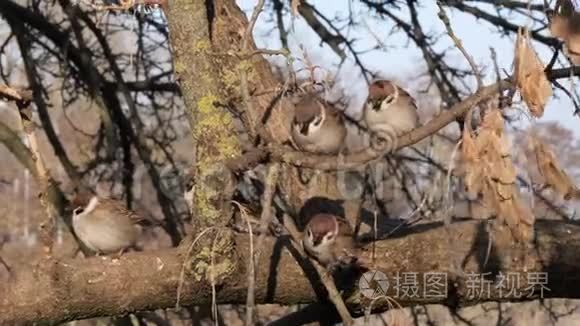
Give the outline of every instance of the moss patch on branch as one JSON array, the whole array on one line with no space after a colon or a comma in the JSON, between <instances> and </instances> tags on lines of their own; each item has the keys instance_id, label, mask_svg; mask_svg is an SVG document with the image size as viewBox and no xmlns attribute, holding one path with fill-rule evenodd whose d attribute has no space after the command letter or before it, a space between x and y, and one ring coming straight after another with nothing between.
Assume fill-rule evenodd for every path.
<instances>
[{"instance_id":1,"label":"moss patch on branch","mask_svg":"<svg viewBox=\"0 0 580 326\"><path fill-rule=\"evenodd\" d=\"M235 242L233 237L233 233L229 230L223 229L217 229L213 236L211 235L207 236L203 242L203 246L192 259L190 274L197 281L206 281L215 284L220 284L223 280L231 275L236 270L235 247Z\"/></svg>"}]
</instances>

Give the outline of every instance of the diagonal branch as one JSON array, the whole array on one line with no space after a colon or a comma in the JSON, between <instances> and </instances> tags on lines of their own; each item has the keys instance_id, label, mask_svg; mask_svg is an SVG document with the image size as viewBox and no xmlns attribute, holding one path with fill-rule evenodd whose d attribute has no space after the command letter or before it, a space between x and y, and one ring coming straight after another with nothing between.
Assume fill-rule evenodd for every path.
<instances>
[{"instance_id":1,"label":"diagonal branch","mask_svg":"<svg viewBox=\"0 0 580 326\"><path fill-rule=\"evenodd\" d=\"M332 50L334 52L339 56L341 60L345 60L347 56L345 52L340 48L340 44L347 43L347 40L340 34L336 35L330 32L317 18L313 7L304 1L298 8L298 11L307 23L320 38L322 42L326 43Z\"/></svg>"},{"instance_id":2,"label":"diagonal branch","mask_svg":"<svg viewBox=\"0 0 580 326\"><path fill-rule=\"evenodd\" d=\"M4 145L16 158L27 170L31 172L35 179L39 178L38 177L33 158L32 154L26 145L22 141L19 135L15 132L7 125L0 121L0 143L3 143Z\"/></svg>"},{"instance_id":3,"label":"diagonal branch","mask_svg":"<svg viewBox=\"0 0 580 326\"><path fill-rule=\"evenodd\" d=\"M338 157L326 155L314 155L278 146L257 149L244 154L241 160L244 164L236 165L241 168L253 165L252 159L263 161L268 159L288 163L300 167L312 168L324 171L351 170L367 164L381 157L399 149L412 145L434 134L453 121L462 116L471 108L492 96L496 95L499 89L504 89L511 85L509 78L480 89L474 94L466 98L440 114L424 125L410 132L399 137L391 148L384 151L378 151L368 148L345 156L339 160ZM548 79L552 81L561 78L567 78L571 74L580 75L580 67L571 67L554 70L547 72Z\"/></svg>"}]
</instances>

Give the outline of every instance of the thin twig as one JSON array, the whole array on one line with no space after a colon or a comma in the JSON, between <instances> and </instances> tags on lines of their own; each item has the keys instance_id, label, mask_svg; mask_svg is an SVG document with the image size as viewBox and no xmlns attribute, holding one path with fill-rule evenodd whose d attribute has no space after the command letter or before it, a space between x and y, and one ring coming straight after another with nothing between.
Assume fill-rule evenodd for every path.
<instances>
[{"instance_id":1,"label":"thin twig","mask_svg":"<svg viewBox=\"0 0 580 326\"><path fill-rule=\"evenodd\" d=\"M250 265L248 279L248 289L246 303L246 325L252 325L254 312L255 298L255 269L259 256L259 251L264 240L265 231L262 224L259 237L258 244L258 253L255 257L252 251L250 259ZM256 5L250 19L241 44L242 53L248 53L250 41L257 20L264 7L265 0L260 0ZM250 95L248 79L248 71L242 64L240 74L240 90L243 98L244 108L246 116L254 110ZM268 182L272 174L276 174L275 165L270 167L266 183L266 187L271 187L265 190L263 207L261 219L263 225L265 219L270 217L265 217L267 212L269 216L273 192L271 184ZM248 121L247 131L250 138L254 142L256 138L256 129L254 125L254 121ZM253 54L252 54L245 60L249 60Z\"/></svg>"},{"instance_id":2,"label":"thin twig","mask_svg":"<svg viewBox=\"0 0 580 326\"><path fill-rule=\"evenodd\" d=\"M2 257L1 255L0 258L0 264L2 264L5 268L7 271L9 275L9 276L13 277L14 275L12 269L10 267Z\"/></svg>"},{"instance_id":3,"label":"thin twig","mask_svg":"<svg viewBox=\"0 0 580 326\"><path fill-rule=\"evenodd\" d=\"M240 58L244 59L248 59L254 56L255 55L278 55L287 56L291 53L288 50L284 49L280 50L266 49L257 49L252 52L247 53L237 54Z\"/></svg>"},{"instance_id":4,"label":"thin twig","mask_svg":"<svg viewBox=\"0 0 580 326\"><path fill-rule=\"evenodd\" d=\"M214 256L216 240L221 236L221 230L218 230L212 242L212 246L210 254L210 280L212 295L212 318L214 321L214 325L217 326L219 325L219 314L217 304L217 298L215 268L215 254Z\"/></svg>"},{"instance_id":5,"label":"thin twig","mask_svg":"<svg viewBox=\"0 0 580 326\"><path fill-rule=\"evenodd\" d=\"M189 261L189 257L191 256L191 253L195 245L204 234L215 228L211 227L206 229L199 233L192 243L189 246L186 252L184 261L181 268L176 297L176 303L175 308L178 309L180 308L180 299L182 290L185 280L185 269Z\"/></svg>"},{"instance_id":6,"label":"thin twig","mask_svg":"<svg viewBox=\"0 0 580 326\"><path fill-rule=\"evenodd\" d=\"M462 143L460 139L454 147L450 157L448 165L449 167L447 172L446 181L446 190L444 195L445 211L445 218L444 222L447 227L451 224L452 215L451 212L453 203L453 199L450 195L451 191L451 177L452 173L455 168L455 159L460 147ZM467 127L469 132L471 132L471 124L469 123ZM471 115L469 113L469 120Z\"/></svg>"},{"instance_id":7,"label":"thin twig","mask_svg":"<svg viewBox=\"0 0 580 326\"><path fill-rule=\"evenodd\" d=\"M249 89L248 72L248 68L244 65L240 65L240 91L242 96L244 107L244 114L248 115L252 112L254 112L253 103L252 103ZM241 48L243 54L249 53L250 41L257 20L265 4L265 0L260 0L255 7L242 40ZM264 137L262 130L262 128L256 128L255 121L246 121L250 125L246 126L249 137L253 142L256 138L256 131L260 136ZM252 54L245 60L250 60Z\"/></svg>"},{"instance_id":8,"label":"thin twig","mask_svg":"<svg viewBox=\"0 0 580 326\"><path fill-rule=\"evenodd\" d=\"M2 264L4 266L8 273L10 277L14 277L13 271L0 254L0 264ZM7 240L8 239L1 239L0 242L0 250L1 250Z\"/></svg>"},{"instance_id":9,"label":"thin twig","mask_svg":"<svg viewBox=\"0 0 580 326\"><path fill-rule=\"evenodd\" d=\"M168 6L168 0L120 0L118 5L97 5L90 1L82 1L86 4L92 8L97 11L123 11L128 10L139 5L155 6L156 5L161 7L166 10Z\"/></svg>"},{"instance_id":10,"label":"thin twig","mask_svg":"<svg viewBox=\"0 0 580 326\"><path fill-rule=\"evenodd\" d=\"M250 262L250 269L248 279L248 290L246 304L246 325L253 325L253 319L255 303L255 266L259 265L260 255L263 247L267 232L272 216L272 201L276 186L279 170L279 163L274 163L269 167L265 182L265 188L262 203L262 209L260 221L260 232L257 243L255 254L252 250Z\"/></svg>"},{"instance_id":11,"label":"thin twig","mask_svg":"<svg viewBox=\"0 0 580 326\"><path fill-rule=\"evenodd\" d=\"M343 322L343 325L355 325L349 311L340 294L329 271L322 266L315 260L311 258L311 261L316 269L319 275L321 280L328 292L329 299L333 303Z\"/></svg>"},{"instance_id":12,"label":"thin twig","mask_svg":"<svg viewBox=\"0 0 580 326\"><path fill-rule=\"evenodd\" d=\"M511 98L507 98L503 96L503 91L505 90L501 87L499 87L498 92L498 108L502 109L511 105ZM499 66L497 59L497 55L495 49L492 47L490 47L490 52L493 64L494 64L494 69L496 76L496 80L498 83L501 79L501 76ZM480 111L480 118L481 116L482 120L485 114L485 110ZM493 109L488 106L486 109Z\"/></svg>"},{"instance_id":13,"label":"thin twig","mask_svg":"<svg viewBox=\"0 0 580 326\"><path fill-rule=\"evenodd\" d=\"M475 76L477 83L477 89L483 88L483 83L481 75L474 60L465 49L462 44L462 42L454 33L451 26L450 21L444 10L440 1L436 1L440 11L439 11L438 15L439 19L443 22L446 28L448 34L453 41L456 46L467 60Z\"/></svg>"}]
</instances>

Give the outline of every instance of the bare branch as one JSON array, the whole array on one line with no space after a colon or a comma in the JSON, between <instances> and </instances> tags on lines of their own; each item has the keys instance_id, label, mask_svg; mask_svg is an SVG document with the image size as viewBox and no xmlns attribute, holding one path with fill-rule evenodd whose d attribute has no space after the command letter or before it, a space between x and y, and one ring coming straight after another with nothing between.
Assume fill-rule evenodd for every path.
<instances>
[{"instance_id":1,"label":"bare branch","mask_svg":"<svg viewBox=\"0 0 580 326\"><path fill-rule=\"evenodd\" d=\"M438 15L440 19L444 24L446 28L448 34L453 41L456 46L467 60L473 72L477 82L477 89L483 88L483 83L482 79L481 74L475 62L469 53L465 49L462 44L461 40L456 36L452 29L450 21L444 10L442 5L440 1L436 1L438 6L440 11L439 11Z\"/></svg>"},{"instance_id":2,"label":"bare branch","mask_svg":"<svg viewBox=\"0 0 580 326\"><path fill-rule=\"evenodd\" d=\"M322 42L326 43L339 57L341 61L346 59L346 54L340 47L341 44L348 41L341 35L336 35L331 33L317 18L315 14L314 8L307 3L303 1L298 8L298 11L305 20L310 27L317 33L320 38Z\"/></svg>"},{"instance_id":3,"label":"bare branch","mask_svg":"<svg viewBox=\"0 0 580 326\"><path fill-rule=\"evenodd\" d=\"M496 95L499 87L507 87L510 83L506 80L484 87L471 96L438 115L426 124L398 138L395 145L391 148L384 151L378 151L368 148L351 154L345 155L343 159L339 160L336 156L318 155L313 155L298 151L289 151L289 149L282 147L270 147L265 150L269 153L270 160L285 162L296 166L316 169L325 171L348 170L355 169L387 154L391 152L414 144L432 135L453 121L458 117L462 116L472 107L491 96ZM258 158L263 158L265 155L259 155L253 151L246 154ZM259 149L255 151L263 151L264 149Z\"/></svg>"},{"instance_id":4,"label":"bare branch","mask_svg":"<svg viewBox=\"0 0 580 326\"><path fill-rule=\"evenodd\" d=\"M36 180L38 177L37 172L33 158L32 154L28 148L22 141L18 134L12 130L12 129L2 122L0 122L0 140L6 147L18 160L34 177Z\"/></svg>"},{"instance_id":5,"label":"bare branch","mask_svg":"<svg viewBox=\"0 0 580 326\"><path fill-rule=\"evenodd\" d=\"M263 196L261 217L260 220L260 232L256 247L256 253L251 252L250 268L247 300L246 325L252 325L253 323L255 300L255 270L256 266L259 266L261 253L263 248L269 224L270 224L273 215L272 208L272 202L276 186L279 170L279 164L275 163L270 165L268 171L265 182L265 188Z\"/></svg>"}]
</instances>

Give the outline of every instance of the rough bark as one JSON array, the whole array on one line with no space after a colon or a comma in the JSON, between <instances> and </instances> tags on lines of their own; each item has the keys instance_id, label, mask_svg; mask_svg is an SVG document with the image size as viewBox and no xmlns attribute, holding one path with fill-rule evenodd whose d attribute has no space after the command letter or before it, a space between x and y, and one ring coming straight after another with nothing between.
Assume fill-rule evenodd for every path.
<instances>
[{"instance_id":1,"label":"rough bark","mask_svg":"<svg viewBox=\"0 0 580 326\"><path fill-rule=\"evenodd\" d=\"M188 253L188 244L179 248L126 254L118 260L101 257L84 259L52 260L42 263L36 270L22 271L11 281L0 284L0 322L8 324L42 321L58 322L89 317L123 314L134 311L175 307L180 279L184 280L180 298L181 305L198 305L211 303L212 292L208 276L208 248L197 245ZM485 301L500 301L530 300L539 297L537 291L530 297L517 297L499 293L493 287L488 296L478 300L470 297L469 273L548 272L548 277L544 297L580 298L580 263L575 255L580 245L580 226L561 222L541 221L537 223L534 245L523 246L513 244L507 232L496 230L487 265L483 266L488 246L484 222L470 221L455 223L446 228L440 224L423 225L376 243L376 263L373 267L369 259L370 249L360 260L389 276L405 272L418 272L418 286L422 286L422 274L432 271L448 273L448 296L444 298L428 298L420 292L417 298L397 298L393 288L386 293L404 306L431 303L443 303L454 306L463 306ZM256 303L278 303L288 305L317 301L316 293L324 293L315 277L312 284L307 277L315 275L308 262L294 259L286 241L267 238L262 255L264 263L256 267ZM215 247L216 301L220 304L232 303L244 304L246 299L247 276L245 268L249 258L249 244L247 235L233 235L226 231L216 229L202 236L212 239L227 239ZM354 284L355 291L346 290L348 306L354 314L360 313L368 302L361 300ZM229 255L220 255L230 238L235 244ZM386 309L385 302L377 301L373 306L378 311ZM527 282L522 282L516 289L526 293ZM181 273L184 262L187 267L182 278ZM342 284L354 283L356 277L348 280Z\"/></svg>"},{"instance_id":2,"label":"rough bark","mask_svg":"<svg viewBox=\"0 0 580 326\"><path fill-rule=\"evenodd\" d=\"M0 121L0 141L15 157L18 161L36 177L37 172L35 168L35 164L32 155L30 151L22 141L19 135L8 126Z\"/></svg>"},{"instance_id":3,"label":"rough bark","mask_svg":"<svg viewBox=\"0 0 580 326\"><path fill-rule=\"evenodd\" d=\"M247 123L248 130L252 142L256 142L265 137L269 143L279 145L290 141L290 128L293 107L288 99L282 95L282 84L274 77L270 65L260 53L250 37L249 42L249 50L243 52L242 45L248 26L248 19L233 0L204 1L200 0L181 0L172 3L168 16L176 70L187 106L191 113L194 133L198 125L203 124L199 117L201 111L210 112L206 120L211 120L226 110L223 106L240 113ZM301 206L312 196L323 196L331 199L340 200L344 199L337 185L335 173L317 173L306 185L300 178L298 168L291 166L282 166L280 188L286 195L286 201L294 216L298 216ZM231 132L234 129L230 125L225 127L223 132L216 133L213 140L204 132L199 136L208 138L201 143L198 136L196 152L200 155L213 155L205 162L197 162L197 174L200 187L206 173L206 166L213 165L221 160L239 156L237 150L228 152L217 150L210 144L218 141L225 144L220 148L236 148L240 145ZM219 209L214 209L210 203L216 200L206 200L215 191L211 189L204 189L196 196L198 204L204 211L199 214L197 210L193 215L206 216L213 211L216 218L227 218L226 214L219 214ZM246 108L243 102L241 71L246 71L248 78L248 90L251 96L250 103ZM352 209L347 206L347 210L355 211L359 204L355 202ZM207 226L215 224L215 220L199 224ZM208 99L212 100L208 109ZM221 128L213 125L212 129Z\"/></svg>"}]
</instances>

